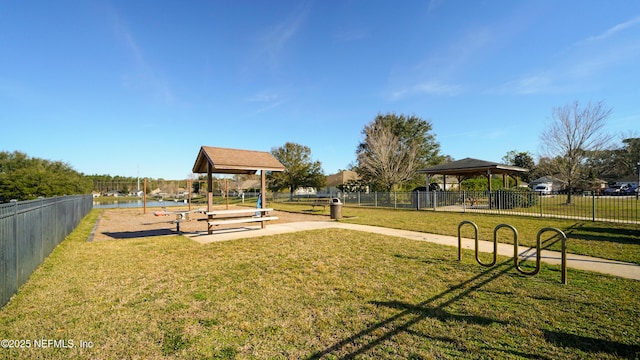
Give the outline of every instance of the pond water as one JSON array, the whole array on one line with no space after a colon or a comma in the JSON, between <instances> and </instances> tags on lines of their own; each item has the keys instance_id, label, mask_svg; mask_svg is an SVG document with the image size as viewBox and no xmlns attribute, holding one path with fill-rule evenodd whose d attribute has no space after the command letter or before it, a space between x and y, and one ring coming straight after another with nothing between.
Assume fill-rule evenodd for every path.
<instances>
[{"instance_id":1,"label":"pond water","mask_svg":"<svg viewBox=\"0 0 640 360\"><path fill-rule=\"evenodd\" d=\"M144 207L144 203L143 200L135 200L133 201L125 201L103 202L93 202L93 208L131 208ZM170 200L166 201L147 201L147 207L163 207L180 206L184 206L188 204L186 200L182 201L177 201Z\"/></svg>"}]
</instances>

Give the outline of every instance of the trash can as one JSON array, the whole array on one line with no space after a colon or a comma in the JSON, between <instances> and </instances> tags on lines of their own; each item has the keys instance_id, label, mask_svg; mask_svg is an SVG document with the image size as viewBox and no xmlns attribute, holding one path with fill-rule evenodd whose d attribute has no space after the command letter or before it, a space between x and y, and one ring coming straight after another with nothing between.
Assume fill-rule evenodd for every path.
<instances>
[{"instance_id":1,"label":"trash can","mask_svg":"<svg viewBox=\"0 0 640 360\"><path fill-rule=\"evenodd\" d=\"M332 198L330 204L330 218L333 219L337 220L342 218L342 207L343 203L341 202L339 198Z\"/></svg>"}]
</instances>

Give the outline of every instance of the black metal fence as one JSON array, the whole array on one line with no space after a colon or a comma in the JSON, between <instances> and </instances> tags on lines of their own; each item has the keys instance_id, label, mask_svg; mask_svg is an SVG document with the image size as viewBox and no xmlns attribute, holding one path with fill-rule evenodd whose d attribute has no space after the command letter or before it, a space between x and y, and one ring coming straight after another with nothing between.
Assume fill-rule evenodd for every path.
<instances>
[{"instance_id":1,"label":"black metal fence","mask_svg":"<svg viewBox=\"0 0 640 360\"><path fill-rule=\"evenodd\" d=\"M640 201L635 195L621 196L599 196L592 193L572 194L570 203L567 203L567 194L554 193L543 195L530 191L524 190L511 189L490 192L486 191L437 191L349 193L325 194L324 197L338 197L346 206L377 207L407 209L428 209L436 211L469 212L574 219L578 220L618 222L640 224ZM296 196L294 201L306 201L318 197L315 195ZM289 194L275 194L275 201L289 201Z\"/></svg>"},{"instance_id":2,"label":"black metal fence","mask_svg":"<svg viewBox=\"0 0 640 360\"><path fill-rule=\"evenodd\" d=\"M77 195L33 200L0 204L0 307L4 306L25 282L34 271L63 239L74 230L81 220L92 208L92 195Z\"/></svg>"}]
</instances>

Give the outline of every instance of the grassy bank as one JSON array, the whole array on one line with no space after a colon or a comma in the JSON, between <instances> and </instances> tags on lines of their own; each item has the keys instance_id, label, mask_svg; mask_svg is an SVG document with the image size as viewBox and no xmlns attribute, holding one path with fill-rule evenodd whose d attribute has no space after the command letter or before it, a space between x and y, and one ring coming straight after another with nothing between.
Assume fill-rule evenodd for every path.
<instances>
[{"instance_id":1,"label":"grassy bank","mask_svg":"<svg viewBox=\"0 0 640 360\"><path fill-rule=\"evenodd\" d=\"M457 236L458 226L462 220L470 220L478 225L480 240L493 240L493 229L499 224L509 224L517 228L520 245L535 246L538 231L546 227L555 227L566 233L568 239L567 244L568 252L577 254L640 264L640 225L583 221L515 216L466 213L423 211L352 207L343 207L342 212L345 217L342 221L453 236ZM271 203L269 206L282 210L308 213L329 214L329 209L318 208L311 213L311 206L286 203ZM561 247L557 237L553 237L554 233L549 232L542 235L545 249L560 251ZM498 242L513 243L513 234L507 229L503 229L498 232ZM471 226L462 226L462 236L473 238L473 230Z\"/></svg>"},{"instance_id":2,"label":"grassy bank","mask_svg":"<svg viewBox=\"0 0 640 360\"><path fill-rule=\"evenodd\" d=\"M559 268L544 265L540 274L532 278L517 274L508 258L499 258L499 265L488 270L476 264L469 253L460 264L451 248L428 243L340 230L316 231L201 245L180 236L155 237L87 243L86 239L98 214L94 210L42 265L12 301L0 311L0 339L54 339L73 340L74 348L46 348L0 349L2 358L260 358L337 358L359 356L363 358L469 358L608 359L637 357L640 350L640 329L636 326L640 313L640 282L572 270L569 285L559 284ZM80 349L80 341L93 346Z\"/></svg>"}]
</instances>

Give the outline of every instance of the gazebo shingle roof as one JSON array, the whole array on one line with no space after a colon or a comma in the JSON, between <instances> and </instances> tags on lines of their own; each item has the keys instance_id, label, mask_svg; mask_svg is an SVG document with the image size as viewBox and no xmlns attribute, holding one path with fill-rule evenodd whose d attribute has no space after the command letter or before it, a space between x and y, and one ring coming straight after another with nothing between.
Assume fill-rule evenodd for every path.
<instances>
[{"instance_id":1,"label":"gazebo shingle roof","mask_svg":"<svg viewBox=\"0 0 640 360\"><path fill-rule=\"evenodd\" d=\"M492 162L471 158L465 158L460 160L431 167L426 169L419 170L416 172L431 175L479 175L484 174L485 176L489 170L491 174L510 174L522 172L526 172L529 170L524 168Z\"/></svg>"},{"instance_id":2,"label":"gazebo shingle roof","mask_svg":"<svg viewBox=\"0 0 640 360\"><path fill-rule=\"evenodd\" d=\"M236 149L204 146L202 146L199 152L193 167L193 173L207 173L207 165L210 161L212 165L212 172L220 174L255 174L258 170L273 171L284 171L285 167L269 152Z\"/></svg>"}]
</instances>

